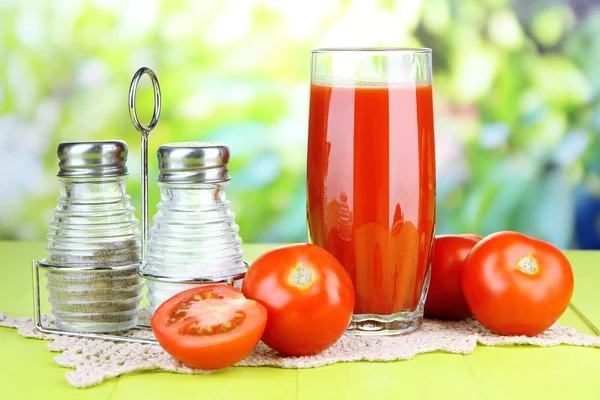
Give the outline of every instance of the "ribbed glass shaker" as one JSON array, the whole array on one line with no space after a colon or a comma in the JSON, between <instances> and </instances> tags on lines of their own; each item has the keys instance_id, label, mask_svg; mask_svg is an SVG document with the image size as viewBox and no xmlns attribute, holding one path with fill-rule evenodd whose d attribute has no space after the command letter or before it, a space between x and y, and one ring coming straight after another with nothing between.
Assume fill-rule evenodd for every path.
<instances>
[{"instance_id":1,"label":"ribbed glass shaker","mask_svg":"<svg viewBox=\"0 0 600 400\"><path fill-rule=\"evenodd\" d=\"M57 327L64 330L83 332L111 332L129 329L137 325L137 315L140 310L143 282L136 270L140 262L140 238L134 211L125 189L126 176L127 144L121 141L64 142L58 146L60 195L48 236L47 256L43 262L65 268L47 272L49 297ZM69 270L73 267L121 267L117 270Z\"/></svg>"},{"instance_id":2,"label":"ribbed glass shaker","mask_svg":"<svg viewBox=\"0 0 600 400\"><path fill-rule=\"evenodd\" d=\"M230 155L228 146L222 144L193 142L161 145L157 152L159 170L158 185L160 189L160 200L157 213L154 217L148 244L147 264L142 267L144 273L171 279L186 280L205 278L215 279L237 275L245 271L241 246L242 241L238 234L239 228L235 221L235 215L232 211L226 193L230 178L227 165ZM171 283L147 280L148 292L151 313L163 302L177 293L197 285L193 284Z\"/></svg>"}]
</instances>

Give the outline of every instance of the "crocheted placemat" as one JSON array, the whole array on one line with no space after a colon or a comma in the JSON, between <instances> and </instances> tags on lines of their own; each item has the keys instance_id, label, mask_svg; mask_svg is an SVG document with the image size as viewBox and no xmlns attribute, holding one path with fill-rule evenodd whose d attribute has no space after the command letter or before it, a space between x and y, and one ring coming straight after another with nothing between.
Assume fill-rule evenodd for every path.
<instances>
[{"instance_id":1,"label":"crocheted placemat","mask_svg":"<svg viewBox=\"0 0 600 400\"><path fill-rule=\"evenodd\" d=\"M528 345L546 347L564 344L600 348L600 337L577 333L576 329L555 325L536 337L514 336L500 336L490 332L472 318L458 322L426 320L421 329L409 334L396 336L344 336L329 349L315 356L305 357L289 357L283 356L269 348L261 342L251 354L237 365L242 366L266 366L286 368L312 368L340 362L359 361L381 361L408 360L419 354L440 351L458 354L470 354L478 344L486 346L517 345ZM74 369L64 375L72 387L81 388L97 385L106 379L141 370L161 370L189 374L201 374L206 372L191 369L179 363L171 357L158 345L123 343L94 339L86 339L62 335L42 334L35 327L31 317L12 317L0 312L0 326L16 328L20 336L53 341L47 344L50 351L62 353L53 359L58 365ZM152 338L152 332L145 330L130 330L122 335ZM53 315L43 315L44 326L53 326ZM147 314L142 316L141 321L148 320Z\"/></svg>"}]
</instances>

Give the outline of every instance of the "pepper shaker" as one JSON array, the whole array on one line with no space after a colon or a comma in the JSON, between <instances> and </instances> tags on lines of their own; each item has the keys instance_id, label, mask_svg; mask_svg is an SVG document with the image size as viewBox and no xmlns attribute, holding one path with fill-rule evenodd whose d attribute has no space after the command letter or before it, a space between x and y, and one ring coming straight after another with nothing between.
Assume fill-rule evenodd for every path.
<instances>
[{"instance_id":1,"label":"pepper shaker","mask_svg":"<svg viewBox=\"0 0 600 400\"><path fill-rule=\"evenodd\" d=\"M127 145L124 141L64 142L58 146L60 195L48 236L47 256L43 262L60 268L47 271L49 298L58 328L68 331L81 332L109 332L126 330L136 326L142 295L143 282L136 271L140 261L140 241L138 225L130 199L125 190L127 171ZM77 266L79 270L68 270ZM89 266L88 270L80 269Z\"/></svg>"},{"instance_id":2,"label":"pepper shaker","mask_svg":"<svg viewBox=\"0 0 600 400\"><path fill-rule=\"evenodd\" d=\"M227 166L230 155L229 149L225 144L192 142L167 144L160 146L157 153L159 170L158 185L160 189L160 200L157 213L153 219L154 224L150 231L148 246L147 264L141 267L143 276L161 277L157 281L147 279L148 295L151 305L150 309L152 313L160 304L173 295L194 286L187 283L171 283L175 282L195 282L206 279L226 282L233 276L243 276L246 269L241 248L242 241L238 234L239 229L226 194L230 179Z\"/></svg>"}]
</instances>

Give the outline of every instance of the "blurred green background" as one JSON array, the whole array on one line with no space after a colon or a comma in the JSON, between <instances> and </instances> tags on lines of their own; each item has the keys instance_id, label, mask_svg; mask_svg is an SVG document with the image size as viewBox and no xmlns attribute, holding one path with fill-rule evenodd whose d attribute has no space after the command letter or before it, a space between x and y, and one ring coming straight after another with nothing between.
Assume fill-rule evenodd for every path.
<instances>
[{"instance_id":1,"label":"blurred green background","mask_svg":"<svg viewBox=\"0 0 600 400\"><path fill-rule=\"evenodd\" d=\"M129 121L126 99L131 77L140 66L149 66L157 72L163 93L163 110L160 123L149 139L151 156L162 142L215 140L227 143L232 149L230 198L245 242L285 242L306 240L305 177L310 48L324 46L424 46L433 48L438 188L438 233L469 232L484 234L507 229L529 233L563 248L600 248L600 5L598 1L418 0L320 0L316 1L234 0L185 1L181 0L0 1L0 239L43 239L58 195L56 146L63 141L123 138L130 146L128 191L139 209L139 136ZM140 86L138 110L147 122L152 110L151 85L146 81ZM159 190L151 183L150 212L154 214ZM151 158L151 182L157 177L155 156Z\"/></svg>"}]
</instances>

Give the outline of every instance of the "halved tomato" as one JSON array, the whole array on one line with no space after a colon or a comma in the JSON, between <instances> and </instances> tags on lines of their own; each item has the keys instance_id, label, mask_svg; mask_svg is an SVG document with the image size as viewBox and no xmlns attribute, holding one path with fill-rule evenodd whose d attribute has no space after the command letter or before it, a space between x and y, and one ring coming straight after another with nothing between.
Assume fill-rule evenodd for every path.
<instances>
[{"instance_id":1,"label":"halved tomato","mask_svg":"<svg viewBox=\"0 0 600 400\"><path fill-rule=\"evenodd\" d=\"M182 363L196 369L209 370L221 369L232 365L243 359L255 348L263 333L267 322L267 312L265 307L253 300L246 299L238 289L224 284L213 284L196 287L180 293L167 300L157 309L152 318L151 325L156 338L165 351Z\"/></svg>"}]
</instances>

